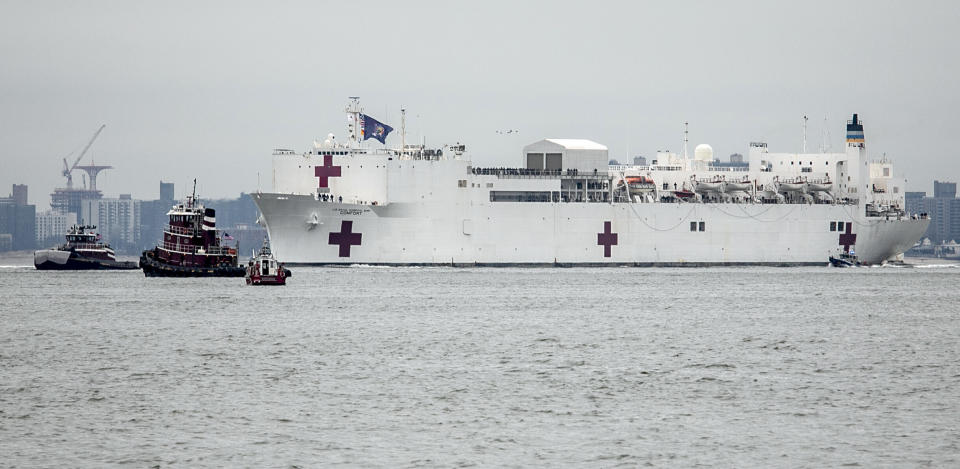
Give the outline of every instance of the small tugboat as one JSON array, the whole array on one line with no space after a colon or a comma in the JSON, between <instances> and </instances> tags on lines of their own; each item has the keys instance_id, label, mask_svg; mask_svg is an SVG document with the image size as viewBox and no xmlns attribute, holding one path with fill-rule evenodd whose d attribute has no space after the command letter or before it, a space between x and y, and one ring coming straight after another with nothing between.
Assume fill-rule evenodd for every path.
<instances>
[{"instance_id":1,"label":"small tugboat","mask_svg":"<svg viewBox=\"0 0 960 469\"><path fill-rule=\"evenodd\" d=\"M96 225L73 225L66 234L66 243L50 249L39 250L34 252L35 268L39 270L95 270L118 269L129 270L138 269L137 262L117 261L115 254L108 244L100 242L100 235L95 233Z\"/></svg>"},{"instance_id":2,"label":"small tugboat","mask_svg":"<svg viewBox=\"0 0 960 469\"><path fill-rule=\"evenodd\" d=\"M260 251L253 257L249 261L245 277L247 285L285 285L286 279L291 276L289 270L283 267L273 256L269 246L268 242L265 238L263 245Z\"/></svg>"},{"instance_id":3,"label":"small tugboat","mask_svg":"<svg viewBox=\"0 0 960 469\"><path fill-rule=\"evenodd\" d=\"M161 243L153 249L142 252L140 266L147 277L158 276L197 277L203 276L234 277L244 276L246 270L238 264L237 248L222 245L220 236L215 226L215 209L205 208L197 202L195 193L196 181L194 181L194 190L192 195L188 196L185 203L174 205L168 213L170 223L165 227Z\"/></svg>"},{"instance_id":4,"label":"small tugboat","mask_svg":"<svg viewBox=\"0 0 960 469\"><path fill-rule=\"evenodd\" d=\"M829 259L830 265L836 267L858 267L862 265L856 255L852 252L843 252L835 256L830 256Z\"/></svg>"}]
</instances>

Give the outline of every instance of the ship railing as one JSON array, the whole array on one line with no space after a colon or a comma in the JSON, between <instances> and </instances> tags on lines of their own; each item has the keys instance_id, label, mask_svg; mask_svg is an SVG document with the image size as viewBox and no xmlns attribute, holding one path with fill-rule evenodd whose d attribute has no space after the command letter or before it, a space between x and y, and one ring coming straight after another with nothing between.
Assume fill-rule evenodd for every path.
<instances>
[{"instance_id":1,"label":"ship railing","mask_svg":"<svg viewBox=\"0 0 960 469\"><path fill-rule=\"evenodd\" d=\"M103 244L97 243L71 243L62 245L64 248L81 249L89 249L102 250L109 246Z\"/></svg>"},{"instance_id":2,"label":"ship railing","mask_svg":"<svg viewBox=\"0 0 960 469\"><path fill-rule=\"evenodd\" d=\"M608 171L578 171L577 169L555 170L528 169L526 168L508 168L500 167L498 168L471 168L470 173L476 175L493 175L502 178L525 179L546 178L553 179L567 177L588 178L592 177L599 178L608 178Z\"/></svg>"},{"instance_id":3,"label":"ship railing","mask_svg":"<svg viewBox=\"0 0 960 469\"><path fill-rule=\"evenodd\" d=\"M173 234L186 235L191 236L197 234L198 230L191 228L187 228L178 226L170 225L166 225L163 230Z\"/></svg>"},{"instance_id":4,"label":"ship railing","mask_svg":"<svg viewBox=\"0 0 960 469\"><path fill-rule=\"evenodd\" d=\"M707 169L708 171L717 172L745 172L749 171L749 167L745 166L717 166L709 165Z\"/></svg>"},{"instance_id":5,"label":"ship railing","mask_svg":"<svg viewBox=\"0 0 960 469\"><path fill-rule=\"evenodd\" d=\"M205 255L225 255L236 254L236 250L227 246L203 246L179 244L163 241L158 245L164 250L187 254L197 254L202 248Z\"/></svg>"}]
</instances>

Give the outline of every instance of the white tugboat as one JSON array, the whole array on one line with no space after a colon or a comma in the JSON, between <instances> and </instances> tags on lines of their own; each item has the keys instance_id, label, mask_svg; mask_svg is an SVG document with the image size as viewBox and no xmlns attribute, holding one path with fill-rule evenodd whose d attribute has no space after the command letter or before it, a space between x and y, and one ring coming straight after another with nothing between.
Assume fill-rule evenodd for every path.
<instances>
[{"instance_id":1,"label":"white tugboat","mask_svg":"<svg viewBox=\"0 0 960 469\"><path fill-rule=\"evenodd\" d=\"M139 268L136 262L117 261L114 250L107 244L100 241L100 235L95 232L96 225L74 225L68 230L65 243L53 248L34 251L35 268L39 270L105 270L109 269L132 270Z\"/></svg>"}]
</instances>

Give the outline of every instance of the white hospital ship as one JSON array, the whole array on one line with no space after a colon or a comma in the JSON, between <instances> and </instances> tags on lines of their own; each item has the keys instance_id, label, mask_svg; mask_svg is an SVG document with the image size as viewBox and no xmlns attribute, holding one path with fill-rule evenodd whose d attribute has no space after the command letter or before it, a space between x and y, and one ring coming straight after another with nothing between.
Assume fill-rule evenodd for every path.
<instances>
[{"instance_id":1,"label":"white hospital ship","mask_svg":"<svg viewBox=\"0 0 960 469\"><path fill-rule=\"evenodd\" d=\"M854 251L863 264L879 264L900 258L920 238L931 222L925 215L904 213L905 179L894 176L892 162L868 160L862 124L855 113L848 123L844 153L770 153L765 142L750 143L747 167L715 166L710 146L699 145L692 156L661 152L649 166L610 165L607 147L585 139L545 139L526 146L517 168L486 168L474 166L461 143L430 150L419 144L372 148L364 139L383 140L392 129L363 114L355 97L347 107L347 143L336 142L332 134L305 153L279 149L273 152L273 191L253 194L276 255L293 264L610 266L789 265L826 265L830 256Z\"/></svg>"}]
</instances>

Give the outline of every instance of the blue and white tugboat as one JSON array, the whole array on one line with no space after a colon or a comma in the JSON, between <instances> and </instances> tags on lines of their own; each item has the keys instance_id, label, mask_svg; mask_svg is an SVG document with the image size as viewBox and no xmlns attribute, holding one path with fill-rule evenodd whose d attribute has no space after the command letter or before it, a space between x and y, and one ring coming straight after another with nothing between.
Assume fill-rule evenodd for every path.
<instances>
[{"instance_id":1,"label":"blue and white tugboat","mask_svg":"<svg viewBox=\"0 0 960 469\"><path fill-rule=\"evenodd\" d=\"M830 256L829 259L830 265L834 267L858 267L862 265L857 257L854 252L844 252L834 256Z\"/></svg>"},{"instance_id":2,"label":"blue and white tugboat","mask_svg":"<svg viewBox=\"0 0 960 469\"><path fill-rule=\"evenodd\" d=\"M139 264L146 276L200 277L205 276L228 277L243 277L246 269L238 264L237 248L223 245L215 224L215 211L211 208L206 208L197 202L194 185L194 193L184 203L175 205L168 213L170 223L165 227L161 243L153 249L142 252Z\"/></svg>"},{"instance_id":3,"label":"blue and white tugboat","mask_svg":"<svg viewBox=\"0 0 960 469\"><path fill-rule=\"evenodd\" d=\"M34 255L36 270L96 270L119 269L129 270L138 269L137 262L117 261L113 249L107 244L100 241L100 235L95 233L96 225L73 225L66 234L66 243L52 248L35 251Z\"/></svg>"}]
</instances>

